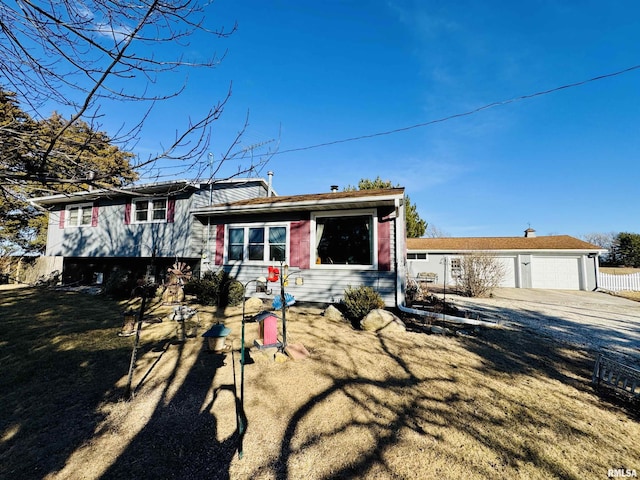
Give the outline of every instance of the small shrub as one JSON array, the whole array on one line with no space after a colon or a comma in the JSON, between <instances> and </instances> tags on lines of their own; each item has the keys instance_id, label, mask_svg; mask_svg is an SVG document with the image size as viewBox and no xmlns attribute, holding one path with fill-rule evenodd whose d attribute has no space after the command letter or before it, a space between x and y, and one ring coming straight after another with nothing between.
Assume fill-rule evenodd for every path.
<instances>
[{"instance_id":1,"label":"small shrub","mask_svg":"<svg viewBox=\"0 0 640 480\"><path fill-rule=\"evenodd\" d=\"M244 288L242 284L238 281L232 278L229 288L228 295L228 305L233 306L238 305L242 303L244 295Z\"/></svg>"},{"instance_id":2,"label":"small shrub","mask_svg":"<svg viewBox=\"0 0 640 480\"><path fill-rule=\"evenodd\" d=\"M343 304L345 316L352 321L359 320L365 317L371 311L375 309L384 307L384 302L380 294L370 287L362 286L354 288L350 286L344 292Z\"/></svg>"},{"instance_id":3,"label":"small shrub","mask_svg":"<svg viewBox=\"0 0 640 480\"><path fill-rule=\"evenodd\" d=\"M210 305L220 307L239 305L243 299L244 290L242 284L236 280L223 270L215 272L207 272L201 279L193 279L184 285L185 294L194 295L200 305Z\"/></svg>"},{"instance_id":4,"label":"small shrub","mask_svg":"<svg viewBox=\"0 0 640 480\"><path fill-rule=\"evenodd\" d=\"M184 290L185 294L195 296L199 304L204 305L216 305L217 303L218 293L217 282L214 281L214 274L211 272L206 272L202 278L194 278L184 285Z\"/></svg>"}]
</instances>

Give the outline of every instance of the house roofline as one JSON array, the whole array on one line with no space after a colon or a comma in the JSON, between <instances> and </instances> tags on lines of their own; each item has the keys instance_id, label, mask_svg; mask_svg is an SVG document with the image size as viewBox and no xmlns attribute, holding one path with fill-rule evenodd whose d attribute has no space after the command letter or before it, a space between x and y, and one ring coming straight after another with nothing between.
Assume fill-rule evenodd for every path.
<instances>
[{"instance_id":1,"label":"house roofline","mask_svg":"<svg viewBox=\"0 0 640 480\"><path fill-rule=\"evenodd\" d=\"M354 195L341 195L337 193L304 195L284 197L265 197L248 201L241 201L233 203L201 207L190 211L195 215L212 215L210 216L233 214L273 213L314 208L332 210L362 208L381 206L394 206L396 201L404 196L404 189L386 189L394 193L381 193L377 191L360 191Z\"/></svg>"},{"instance_id":2,"label":"house roofline","mask_svg":"<svg viewBox=\"0 0 640 480\"><path fill-rule=\"evenodd\" d=\"M607 252L603 248L568 235L549 235L551 236L528 237L464 237L420 238L408 239L407 243L408 251L416 252L421 251L445 252L460 251L466 252L475 251L512 251L516 252L537 251L570 251Z\"/></svg>"},{"instance_id":3,"label":"house roofline","mask_svg":"<svg viewBox=\"0 0 640 480\"><path fill-rule=\"evenodd\" d=\"M231 179L221 180L194 181L185 179L132 185L122 187L106 188L78 192L57 194L48 196L37 197L29 200L32 204L51 205L80 201L91 201L106 197L121 196L127 196L163 194L167 194L176 193L181 191L192 190L213 184L239 184L251 182L257 182L262 184L266 189L268 186L266 181L261 178L235 178Z\"/></svg>"}]
</instances>

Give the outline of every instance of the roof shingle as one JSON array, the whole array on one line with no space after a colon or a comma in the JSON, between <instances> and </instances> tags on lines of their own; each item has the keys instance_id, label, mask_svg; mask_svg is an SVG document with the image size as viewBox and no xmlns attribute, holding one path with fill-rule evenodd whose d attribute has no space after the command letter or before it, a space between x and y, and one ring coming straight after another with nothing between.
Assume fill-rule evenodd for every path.
<instances>
[{"instance_id":1,"label":"roof shingle","mask_svg":"<svg viewBox=\"0 0 640 480\"><path fill-rule=\"evenodd\" d=\"M434 251L480 251L503 250L587 250L600 251L605 250L600 247L567 235L559 235L555 236L519 237L460 237L438 238L407 238L407 250Z\"/></svg>"}]
</instances>

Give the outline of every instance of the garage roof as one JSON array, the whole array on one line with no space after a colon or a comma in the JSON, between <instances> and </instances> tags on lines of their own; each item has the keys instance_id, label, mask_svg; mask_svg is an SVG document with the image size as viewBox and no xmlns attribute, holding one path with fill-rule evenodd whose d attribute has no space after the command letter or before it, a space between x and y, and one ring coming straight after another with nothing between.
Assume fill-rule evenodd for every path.
<instances>
[{"instance_id":1,"label":"garage roof","mask_svg":"<svg viewBox=\"0 0 640 480\"><path fill-rule=\"evenodd\" d=\"M568 235L557 235L553 236L519 237L460 237L438 238L407 238L407 249L411 251L465 251L518 250L586 250L594 252L606 252L600 247Z\"/></svg>"}]
</instances>

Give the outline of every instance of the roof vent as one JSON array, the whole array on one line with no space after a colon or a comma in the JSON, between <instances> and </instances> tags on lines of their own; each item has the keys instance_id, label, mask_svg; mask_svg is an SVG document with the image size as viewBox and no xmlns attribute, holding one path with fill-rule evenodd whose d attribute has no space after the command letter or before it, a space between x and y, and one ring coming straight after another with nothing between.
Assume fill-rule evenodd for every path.
<instances>
[{"instance_id":1,"label":"roof vent","mask_svg":"<svg viewBox=\"0 0 640 480\"><path fill-rule=\"evenodd\" d=\"M271 197L273 193L272 185L274 172L273 174L272 170L267 172L268 178L268 186L267 197Z\"/></svg>"},{"instance_id":2,"label":"roof vent","mask_svg":"<svg viewBox=\"0 0 640 480\"><path fill-rule=\"evenodd\" d=\"M524 237L529 238L537 237L536 236L536 232L534 229L530 228L527 228L524 233Z\"/></svg>"},{"instance_id":3,"label":"roof vent","mask_svg":"<svg viewBox=\"0 0 640 480\"><path fill-rule=\"evenodd\" d=\"M330 188L332 193L338 192L338 190L339 186L337 185L331 185L331 187Z\"/></svg>"}]
</instances>

